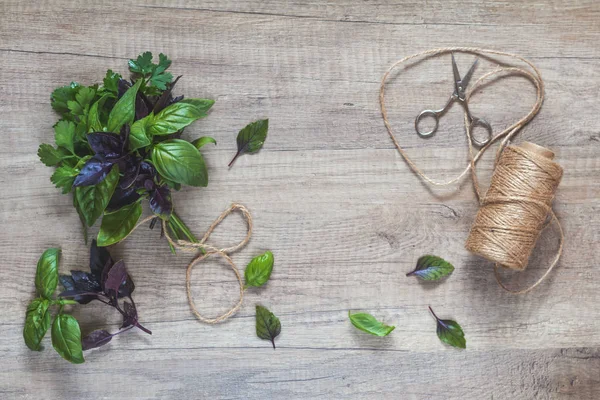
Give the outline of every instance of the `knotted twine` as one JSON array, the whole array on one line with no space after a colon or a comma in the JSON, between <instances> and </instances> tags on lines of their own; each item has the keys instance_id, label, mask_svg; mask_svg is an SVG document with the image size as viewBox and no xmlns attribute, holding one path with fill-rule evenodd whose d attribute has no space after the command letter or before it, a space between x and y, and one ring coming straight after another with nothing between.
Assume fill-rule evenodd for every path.
<instances>
[{"instance_id":1,"label":"knotted twine","mask_svg":"<svg viewBox=\"0 0 600 400\"><path fill-rule=\"evenodd\" d=\"M520 148L509 146L511 140L540 110L544 97L544 84L539 71L531 62L517 55L493 50L464 47L452 47L429 50L408 56L398 61L388 68L381 81L379 98L383 120L390 137L401 155L412 170L428 184L435 186L445 186L457 182L470 171L477 198L481 207L466 245L467 249L496 262L494 269L496 280L503 289L514 294L524 294L534 289L544 280L557 263L562 252L564 237L561 225L551 208L551 204L562 173L560 166L527 145ZM400 65L412 59L420 57L433 57L451 52L460 52L481 55L497 55L513 58L526 64L531 70L519 67L498 67L479 78L466 94L467 103L475 91L493 76L501 74L521 75L532 81L536 88L536 101L531 110L523 117L496 135L475 154L471 138L470 122L465 108L464 117L469 154L469 163L459 175L449 181L441 182L429 178L410 158L400 145L394 134L389 120L385 103L385 85L392 71ZM522 270L527 264L529 256L541 232L549 223L545 222L548 215L560 230L560 242L556 257L542 277L531 286L522 290L513 290L506 287L501 281L498 271L499 265ZM474 166L487 149L494 143L502 139L494 161L495 172L486 196L482 196ZM480 234L484 230L488 235ZM493 206L500 204L500 208Z\"/></svg>"},{"instance_id":2,"label":"knotted twine","mask_svg":"<svg viewBox=\"0 0 600 400\"><path fill-rule=\"evenodd\" d=\"M241 274L237 267L230 257L229 254L237 251L245 246L249 241L252 234L253 225L252 218L247 208L240 204L233 203L229 208L222 212L220 216L212 223L202 238L199 242L193 242L185 240L175 240L170 236L167 227L167 221L162 220L162 228L165 236L169 243L175 248L184 252L192 253L201 252L187 265L186 276L186 289L188 302L193 313L202 323L215 324L224 321L235 314L239 309L243 303L244 291L244 286ZM227 261L235 275L239 284L239 299L233 307L223 314L214 318L208 318L200 314L196 307L191 291L191 285L192 271L195 265L203 261L213 255L218 255ZM238 211L242 214L247 226L247 233L243 240L235 246L220 249L211 245L206 242L216 227L229 215L234 211ZM140 226L156 218L153 214L140 222L132 229L131 233Z\"/></svg>"}]
</instances>

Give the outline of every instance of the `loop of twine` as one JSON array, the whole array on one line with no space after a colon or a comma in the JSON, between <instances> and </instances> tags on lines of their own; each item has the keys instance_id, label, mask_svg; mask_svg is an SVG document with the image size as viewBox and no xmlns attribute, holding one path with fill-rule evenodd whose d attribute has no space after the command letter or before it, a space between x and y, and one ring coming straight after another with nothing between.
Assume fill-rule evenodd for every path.
<instances>
[{"instance_id":1,"label":"loop of twine","mask_svg":"<svg viewBox=\"0 0 600 400\"><path fill-rule=\"evenodd\" d=\"M539 70L531 62L524 58L514 54L493 50L468 47L448 47L428 50L405 57L391 65L381 79L379 98L382 116L386 129L397 150L414 173L428 184L435 186L446 186L461 180L470 170L476 195L480 205L484 204L475 168L477 162L492 144L502 139L495 158L494 166L497 167L501 156L513 137L529 122L534 118L541 108L544 98L544 83ZM481 55L492 55L509 57L525 63L531 70L518 67L498 67L480 77L467 92L466 101L470 100L471 96L487 81L492 77L501 74L516 74L524 76L536 86L536 100L530 111L520 119L496 135L475 154L471 138L470 122L465 108L464 116L469 154L469 163L461 173L456 177L444 182L437 181L430 178L415 164L401 146L395 136L388 117L388 113L385 104L385 85L392 71L402 64L419 57L433 57L452 52L460 52ZM524 294L534 289L547 277L557 263L562 253L564 235L560 223L548 204L548 211L559 228L560 234L560 242L556 257L542 277L531 286L521 290L513 290L506 287L502 282L497 269L502 264L496 263L494 268L496 280L500 287L513 294ZM535 233L536 240L543 228L539 228Z\"/></svg>"},{"instance_id":2,"label":"loop of twine","mask_svg":"<svg viewBox=\"0 0 600 400\"><path fill-rule=\"evenodd\" d=\"M213 222L199 242L193 242L185 240L174 240L169 234L167 227L167 221L162 220L162 225L163 231L168 242L175 248L184 252L197 252L200 250L205 252L195 257L187 266L186 275L186 289L188 302L193 313L202 323L215 324L224 321L235 314L239 309L243 303L244 291L244 286L241 273L228 254L236 251L244 247L249 241L252 234L253 224L251 215L246 207L240 204L233 203L229 208L222 212L220 216ZM239 284L239 300L233 307L223 314L214 318L208 318L204 316L197 310L191 291L191 283L192 271L195 265L201 262L210 256L215 254L221 257L227 261L234 273ZM230 214L235 211L240 211L247 225L247 232L245 237L241 242L234 246L220 249L206 243L209 237L217 226ZM144 219L135 226L130 233L139 227L155 218L153 215Z\"/></svg>"}]
</instances>

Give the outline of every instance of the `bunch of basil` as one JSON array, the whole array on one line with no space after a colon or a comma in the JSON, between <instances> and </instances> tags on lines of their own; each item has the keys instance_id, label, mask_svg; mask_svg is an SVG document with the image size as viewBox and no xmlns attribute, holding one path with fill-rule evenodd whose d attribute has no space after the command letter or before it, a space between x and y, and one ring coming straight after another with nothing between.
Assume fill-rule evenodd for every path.
<instances>
[{"instance_id":1,"label":"bunch of basil","mask_svg":"<svg viewBox=\"0 0 600 400\"><path fill-rule=\"evenodd\" d=\"M173 237L197 241L187 227L174 212L171 197L172 190L179 190L181 185L208 186L207 168L199 150L205 143L217 143L211 137L201 137L191 142L181 138L182 130L195 121L206 116L215 101L207 99L173 97L172 91L177 81L167 70L172 62L164 55L160 53L158 65L152 62L152 53L146 52L128 63L133 78L129 81L109 69L101 85L83 86L76 83L55 89L51 96L52 108L62 116L54 127L56 147L48 144L39 145L38 155L45 165L58 167L50 179L64 194L72 192L74 205L81 219L87 242L87 227L92 227L101 216L102 220L97 240L99 246L107 246L123 240L134 228L142 213L142 199L148 199L150 208L157 217L167 221Z\"/></svg>"}]
</instances>

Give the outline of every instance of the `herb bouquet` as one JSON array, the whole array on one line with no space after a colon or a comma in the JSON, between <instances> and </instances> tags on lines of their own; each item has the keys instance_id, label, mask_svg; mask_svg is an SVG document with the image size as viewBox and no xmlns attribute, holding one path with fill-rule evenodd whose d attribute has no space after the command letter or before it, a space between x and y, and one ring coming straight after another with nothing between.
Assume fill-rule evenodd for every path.
<instances>
[{"instance_id":1,"label":"herb bouquet","mask_svg":"<svg viewBox=\"0 0 600 400\"><path fill-rule=\"evenodd\" d=\"M152 63L152 54L147 52L128 62L132 77L130 82L109 69L102 84L86 86L75 83L55 89L51 96L52 107L61 117L54 127L56 147L48 144L39 145L38 155L45 165L58 167L50 179L64 194L72 192L74 205L84 226L84 234L87 242L87 227L93 226L98 219L103 217L97 239L98 246L107 246L121 241L132 231L141 216L143 199L147 199L151 210L159 218L165 220L172 237L198 241L173 210L171 195L183 185L196 186L208 186L207 168L199 148L208 143L217 143L212 137L201 137L191 142L181 138L182 130L195 121L206 116L215 101L206 99L174 97L172 92L177 80L167 70L172 62L161 53L157 64Z\"/></svg>"}]
</instances>

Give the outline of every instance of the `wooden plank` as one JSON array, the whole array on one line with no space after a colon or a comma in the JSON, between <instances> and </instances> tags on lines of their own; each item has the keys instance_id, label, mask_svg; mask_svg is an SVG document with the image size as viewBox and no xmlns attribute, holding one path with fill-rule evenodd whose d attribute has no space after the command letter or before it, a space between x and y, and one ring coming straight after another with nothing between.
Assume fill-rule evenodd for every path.
<instances>
[{"instance_id":1,"label":"wooden plank","mask_svg":"<svg viewBox=\"0 0 600 400\"><path fill-rule=\"evenodd\" d=\"M0 149L0 181L2 185L0 251L5 277L0 286L4 318L0 322L0 347L5 365L0 374L1 398L314 398L400 398L595 399L600 391L600 311L597 304L597 244L600 239L600 123L595 113L599 91L600 7L595 1L518 3L502 2L356 2L148 1L125 6L113 1L74 4L64 1L28 2L12 0L0 2L0 97L0 126L6 138ZM276 267L267 288L248 290L243 308L227 323L214 327L198 323L189 311L183 285L188 255L172 256L158 233L142 229L112 250L124 259L137 284L135 296L143 323L154 332L151 337L139 332L121 336L104 349L87 354L88 363L75 367L59 359L47 341L44 353L31 353L21 342L24 311L32 296L36 260L45 248L59 245L63 250L62 271L85 268L88 254L71 201L48 182L51 171L35 157L39 143L52 141L55 118L47 99L53 87L74 80L87 84L101 80L107 68L125 73L126 60L147 49L168 54L174 61L172 72L183 75L178 92L218 100L209 117L185 131L190 138L210 134L219 142L204 151L210 171L210 187L185 189L175 195L176 207L195 232L200 233L234 200L247 205L255 218L255 231L249 246L232 257L241 269L257 253L270 249L276 254ZM432 192L420 183L397 154L382 124L377 97L380 77L394 60L427 48L457 45L488 47L518 53L534 61L545 78L547 98L541 112L519 137L551 147L566 170L555 204L567 238L564 256L549 280L525 297L510 296L497 288L490 265L462 248L477 207L469 180L456 187ZM460 172L468 156L459 106L452 109L433 140L422 141L413 131L413 117L422 109L441 105L451 91L449 57L421 62L389 83L389 115L403 145L425 171L442 180ZM511 78L484 89L471 103L472 111L501 129L525 114L535 98L532 88L523 78ZM236 301L236 281L226 265L213 258L195 269L193 292L201 312L215 315ZM265 148L257 155L241 157L231 170L225 167L235 150L235 133L249 121L269 116L270 132ZM451 260L458 269L445 283L429 285L404 277L420 255L433 252ZM254 336L254 306L258 302L270 307L283 321L277 352ZM427 305L443 317L454 318L466 329L468 350L456 351L440 345ZM364 310L399 328L383 340L354 331L347 319L347 310ZM542 274L556 247L556 229L542 238L528 272L506 277L511 285L524 285ZM86 330L118 326L118 318L99 304L72 310ZM243 238L243 225L236 215L219 227L211 240L225 247ZM479 176L486 183L492 171L492 152L480 163ZM461 54L456 61L465 69L473 57ZM495 63L483 60L477 73L493 68Z\"/></svg>"}]
</instances>

